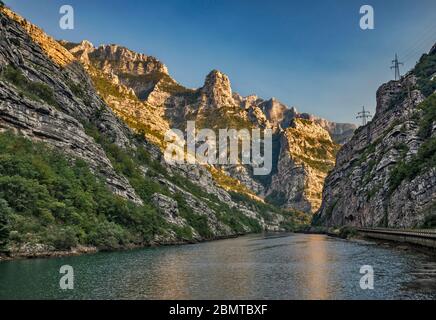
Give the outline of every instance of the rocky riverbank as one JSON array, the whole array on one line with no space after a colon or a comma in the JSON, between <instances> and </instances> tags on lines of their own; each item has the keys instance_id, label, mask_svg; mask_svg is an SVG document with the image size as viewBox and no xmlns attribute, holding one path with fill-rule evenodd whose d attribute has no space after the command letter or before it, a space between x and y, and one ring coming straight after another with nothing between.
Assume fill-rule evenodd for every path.
<instances>
[{"instance_id":1,"label":"rocky riverbank","mask_svg":"<svg viewBox=\"0 0 436 320\"><path fill-rule=\"evenodd\" d=\"M247 235L249 235L248 234L240 234L224 236L218 236L212 239L194 240L185 240L155 242L141 245L136 245L130 244L125 246L121 246L116 249L100 248L93 246L82 246L82 245L66 250L57 250L52 246L41 244L25 244L18 247L14 247L8 252L0 252L0 261L6 261L26 259L54 258L85 255L88 254L94 254L100 252L108 252L125 251L137 249L164 246L173 246L194 244L236 238ZM268 233L274 233L273 231Z\"/></svg>"}]
</instances>

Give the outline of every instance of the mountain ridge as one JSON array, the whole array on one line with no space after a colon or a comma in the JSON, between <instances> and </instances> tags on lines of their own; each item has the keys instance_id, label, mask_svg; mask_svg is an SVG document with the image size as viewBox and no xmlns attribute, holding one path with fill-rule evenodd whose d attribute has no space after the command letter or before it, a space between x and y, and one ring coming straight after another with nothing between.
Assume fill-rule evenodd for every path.
<instances>
[{"instance_id":1,"label":"mountain ridge","mask_svg":"<svg viewBox=\"0 0 436 320\"><path fill-rule=\"evenodd\" d=\"M102 71L82 63L39 28L4 7L0 7L0 151L0 230L0 249L12 256L41 256L54 254L60 250L75 250L82 246L112 249L159 244L174 244L208 240L265 230L283 230L296 227L307 220L307 216L290 210L282 210L241 194L227 192L216 183L210 171L199 165L170 165L165 162L160 147L148 138L123 118L124 107L108 106L106 98L110 96L114 102L134 102L144 108L141 116L160 116L147 111L152 107L139 100L127 86L115 85L116 78L109 79ZM106 97L100 92L110 92ZM17 194L10 190L21 190Z\"/></svg>"},{"instance_id":2,"label":"mountain ridge","mask_svg":"<svg viewBox=\"0 0 436 320\"><path fill-rule=\"evenodd\" d=\"M163 147L161 143L165 128L185 129L187 121L195 121L198 128L210 128L216 130L220 128L249 129L257 128L272 129L275 135L274 168L279 168L277 165L281 151L287 143L279 137L286 137L286 131L294 125L295 119L305 120L327 131L331 138L339 142L347 141L356 128L351 124L339 124L304 113L299 113L294 107L290 108L274 98L264 100L255 96L242 97L232 90L230 79L220 70L212 70L206 77L203 86L197 89L187 89L169 76L167 67L162 73L163 64L148 69L148 73L144 75L132 74L126 75L125 68L120 71L117 66L135 65L135 61L117 61L112 58L106 59L93 53L97 50L104 52L116 52L118 47L101 45L97 48L91 48L88 40L78 44L71 44L64 41L60 42L69 49L92 73L97 70L113 84L121 87L120 91L127 91L129 96L125 99L121 96L114 100L114 93L102 93L103 89L98 91L105 96L106 102L127 122ZM288 165L304 165L313 169L297 171L303 176L294 180L285 179L291 184L299 184L280 188L271 185L274 175L281 173L273 172L267 177L256 177L252 175L250 167L242 165L222 166L214 168L214 176L219 182L234 178L234 183L226 184L222 186L230 191L232 184L241 182L247 193L253 193L263 198L272 199L283 197L296 198L295 202L282 201L287 208L300 208L313 213L320 205L321 191L319 187L317 195L312 195L308 181L313 178L317 185L322 184L325 174L324 170L318 171L324 160L312 156L306 157L297 154L294 148L294 153L282 152L285 156L299 158ZM330 146L321 130L313 129L320 134L318 143L312 143L312 148L316 145L320 154L324 154L331 158L327 162L331 164L335 151L326 151ZM139 121L138 110L144 110L145 118ZM134 57L140 55L130 50L127 56ZM127 100L131 101L130 95L134 95L138 101L126 103ZM299 138L304 140L302 132L298 132ZM300 190L298 196L291 190ZM125 113L129 110L130 116ZM314 140L313 136L307 138ZM283 172L288 171L283 167Z\"/></svg>"},{"instance_id":3,"label":"mountain ridge","mask_svg":"<svg viewBox=\"0 0 436 320\"><path fill-rule=\"evenodd\" d=\"M179 86L180 90L193 91L213 90L211 87L215 86L222 91L215 95L215 98L219 99L225 96L227 100L213 102L218 106L222 106L235 103L231 100L237 100L242 104L253 103L253 97L256 97L257 102L255 105L261 107L261 110L265 112L265 104L279 104L283 107L282 114L290 113L292 115L316 122L332 134L332 138L336 138L336 135L345 135L336 142L345 141L350 138L352 132L357 128L354 124L342 123L338 123L331 121L306 113L298 113L294 107L289 107L273 97L268 100L261 99L254 95L250 95L246 97L241 96L237 93L232 91L230 81L227 75L221 71L216 69L211 71L206 75L204 83L202 87L195 89L190 89L181 85L171 77L169 75L168 69L164 64L154 57L139 53L124 47L112 44L110 45L101 45L91 50L86 57L84 57L82 48L86 47L93 46L89 41L83 40L81 44L73 43L63 40L59 42L71 51L70 52L83 61L88 61L93 59L88 56L93 54L96 50L105 51L111 48L121 48L127 51L133 56L142 56L157 62L157 68L152 68L145 74L150 74L155 73L159 80L153 83L154 87L162 79L159 77L164 77L168 76L168 80ZM148 101L138 90L134 90L139 99ZM107 69L100 67L104 72L112 72L111 68ZM284 127L288 127L290 119L288 114L288 117ZM212 78L217 77L223 81L216 83L217 79ZM120 76L121 72L115 72L117 76ZM206 96L213 96L213 91ZM158 103L150 103L156 107ZM100 64L106 65L101 60ZM117 61L110 58L110 61ZM122 83L128 86L126 83Z\"/></svg>"}]
</instances>

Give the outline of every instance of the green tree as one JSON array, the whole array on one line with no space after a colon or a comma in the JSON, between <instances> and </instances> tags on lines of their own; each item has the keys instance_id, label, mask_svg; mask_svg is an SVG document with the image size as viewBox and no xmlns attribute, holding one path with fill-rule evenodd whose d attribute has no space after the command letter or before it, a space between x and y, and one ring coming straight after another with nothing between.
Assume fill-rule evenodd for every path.
<instances>
[{"instance_id":1,"label":"green tree","mask_svg":"<svg viewBox=\"0 0 436 320\"><path fill-rule=\"evenodd\" d=\"M0 250L4 249L7 243L9 238L10 226L10 217L12 213L12 211L8 205L8 204L4 199L0 199Z\"/></svg>"}]
</instances>

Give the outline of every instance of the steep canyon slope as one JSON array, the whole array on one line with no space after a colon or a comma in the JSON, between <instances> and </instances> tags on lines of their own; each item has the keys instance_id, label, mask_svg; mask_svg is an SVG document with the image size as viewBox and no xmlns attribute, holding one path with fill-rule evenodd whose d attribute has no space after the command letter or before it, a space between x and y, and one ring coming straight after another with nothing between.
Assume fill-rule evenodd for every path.
<instances>
[{"instance_id":1,"label":"steep canyon slope","mask_svg":"<svg viewBox=\"0 0 436 320\"><path fill-rule=\"evenodd\" d=\"M381 86L377 93L377 109L374 119L367 125L358 129L350 141L339 151L334 169L327 177L323 195L323 202L314 223L330 226L350 225L354 226L407 228L432 226L436 225L436 60L436 44L428 54L424 54L414 69L397 81L391 81Z\"/></svg>"},{"instance_id":2,"label":"steep canyon slope","mask_svg":"<svg viewBox=\"0 0 436 320\"><path fill-rule=\"evenodd\" d=\"M164 161L159 146L161 135L169 126L159 108L142 100L144 94L150 100L150 92L160 86L176 88L176 82L162 84L161 76L166 74L166 69L157 60L141 55L128 56L136 63L123 64L121 60L113 64L87 64L41 30L6 7L0 8L0 247L16 255L34 255L81 246L94 246L100 248L116 248L161 243L173 243L211 239L244 233L297 227L306 220L305 216L279 209L238 193L229 193L218 185L209 170L199 165L169 165ZM95 59L102 57L112 60L112 50L106 49L94 54ZM160 77L148 76L155 71L159 73ZM116 78L115 70L125 75ZM135 76L143 78L136 85Z\"/></svg>"}]
</instances>

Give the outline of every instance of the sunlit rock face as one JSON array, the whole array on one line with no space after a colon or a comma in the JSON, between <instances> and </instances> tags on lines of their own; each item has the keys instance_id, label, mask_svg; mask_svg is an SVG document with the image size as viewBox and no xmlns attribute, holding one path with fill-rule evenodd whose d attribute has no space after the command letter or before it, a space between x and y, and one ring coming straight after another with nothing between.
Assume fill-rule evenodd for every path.
<instances>
[{"instance_id":1,"label":"sunlit rock face","mask_svg":"<svg viewBox=\"0 0 436 320\"><path fill-rule=\"evenodd\" d=\"M228 192L218 184L206 167L196 164L170 165L162 159L163 135L169 128L164 108L140 99L140 90L124 81L130 76L147 78L151 74L159 74L159 79L151 86L154 94L160 90L163 94L173 97L176 92L189 92L169 77L165 67L154 58L138 54L117 46L104 46L97 48L87 41L76 44L53 40L42 31L5 7L0 8L0 131L14 131L34 141L42 141L66 155L69 161L83 160L89 167L96 178L102 178L113 194L129 200L138 206L152 206L167 223L156 237L147 241L154 243L179 243L182 239L175 233L174 228L183 228L192 234L192 240L200 240L233 235L243 232L253 232L253 226L243 222L237 232L222 216L222 206L226 206L227 210L253 221L266 230L283 230L281 224L285 219L278 211L272 212L267 222L262 212L241 202L235 202ZM147 176L151 170L145 164L138 169L145 176L162 186L167 194L154 193L148 201L144 201L143 190L132 183L127 174L117 168L112 157L106 153L103 143L92 134L95 133L113 146L129 152L133 158L139 149L143 150L143 156L161 166L159 175ZM23 90L20 85L3 75L7 70L20 77L20 82L29 82L48 93L44 99ZM204 222L210 232L208 236L199 234L181 213L182 209L180 203L184 204L183 209ZM194 189L198 188L215 199L213 203L199 196ZM180 186L179 177L187 179L192 185ZM137 78L138 88L147 83Z\"/></svg>"},{"instance_id":2,"label":"sunlit rock face","mask_svg":"<svg viewBox=\"0 0 436 320\"><path fill-rule=\"evenodd\" d=\"M214 70L207 75L204 85L200 90L201 94L201 98L200 107L205 108L211 107L212 108L218 108L227 106L231 106L236 105L232 95L232 91L230 81L226 75L221 72L217 70Z\"/></svg>"},{"instance_id":3,"label":"sunlit rock face","mask_svg":"<svg viewBox=\"0 0 436 320\"><path fill-rule=\"evenodd\" d=\"M138 203L142 203L129 183L124 177L117 174L103 150L93 139L86 134L81 121L85 120L92 121L97 111L101 109L101 117L98 124L102 131L113 137L114 141L120 146L126 147L130 144L128 136L129 130L105 105L93 88L92 83L84 69L65 48L48 36L40 29L25 20L6 8L2 8L0 18L1 22L0 55L0 70L7 68L14 68L19 72L29 81L44 84L53 90L53 104L24 95L16 86L6 81L0 80L0 131L13 130L33 139L45 141L62 150L69 155L85 160L93 170L100 173L104 176L109 187L117 194ZM76 96L71 88L79 82L82 87L81 97Z\"/></svg>"},{"instance_id":4,"label":"sunlit rock face","mask_svg":"<svg viewBox=\"0 0 436 320\"><path fill-rule=\"evenodd\" d=\"M416 67L399 81L391 81L381 86L377 93L377 104L376 115L370 123L358 129L350 141L344 145L338 154L335 168L326 179L322 205L316 218L317 223L332 226L346 225L376 227L376 226L401 228L422 227L431 220L436 211L436 169L434 163L434 152L436 129L434 111L436 107L434 96L434 75L436 71L435 64L430 62L435 60L436 51L434 47L428 55L424 55Z\"/></svg>"},{"instance_id":5,"label":"sunlit rock face","mask_svg":"<svg viewBox=\"0 0 436 320\"><path fill-rule=\"evenodd\" d=\"M341 142L348 139L355 127L351 125L334 123L311 115L299 113L295 107L290 108L275 98L264 100L254 95L243 97L232 90L230 79L222 71L214 70L207 75L203 86L198 89L189 89L182 86L169 76L168 71L158 60L145 55L137 54L127 49L112 45L95 48L86 40L80 44L62 43L75 57L84 63L96 83L102 78L116 88L115 93L97 85L97 89L114 111L133 128L140 130L153 142L163 147L162 138L165 132L170 128L184 129L188 120L195 120L198 128L209 128L217 130L221 128L250 129L258 128L274 130L274 169L268 177L256 177L249 166L240 164L215 167L223 174L230 177L248 191L261 197L265 197L280 206L310 212L317 210L320 204L322 185L328 168L334 159L331 154L337 147L330 138ZM312 154L306 158L293 149L305 143L312 149L318 149L320 156L315 159ZM223 187L231 191L236 186L226 183ZM323 163L324 169L316 168L316 161ZM324 148L333 149L324 153ZM287 170L298 167L302 170ZM298 127L304 121L305 127ZM290 173L295 177L287 177ZM223 177L220 181L228 180Z\"/></svg>"},{"instance_id":6,"label":"sunlit rock face","mask_svg":"<svg viewBox=\"0 0 436 320\"><path fill-rule=\"evenodd\" d=\"M292 208L307 212L314 212L319 209L321 202L321 197L324 180L328 173L333 168L335 161L335 156L339 146L332 141L330 136L327 131L317 124L307 120L296 118L284 132L281 139L281 149L277 167L277 171L272 177L272 181L266 194L280 203L279 204L285 207Z\"/></svg>"},{"instance_id":7,"label":"sunlit rock face","mask_svg":"<svg viewBox=\"0 0 436 320\"><path fill-rule=\"evenodd\" d=\"M318 211L317 222L330 226L339 225L409 227L422 226L435 210L436 181L434 164L428 162L434 155L432 144L436 130L435 122L420 106L427 101L432 109L435 75L434 65L435 47L423 59L415 70L398 81L390 81L377 91L377 112L372 122L356 131L354 125L336 123L290 108L276 99L264 100L254 95L244 97L233 91L228 76L216 69L207 75L203 87L196 89L185 88L171 77L165 65L155 58L115 45L93 46L88 40L77 44L54 40L38 28L6 8L0 8L0 72L9 67L18 70L27 81L41 84L53 90L53 103L26 95L13 83L0 78L0 131L11 130L37 141L44 141L73 158L83 159L95 173L101 175L112 192L141 206L143 202L125 176L115 170L110 158L85 128L85 124L91 124L120 148L134 150L138 146L137 137L146 138L141 142L152 159L160 160L169 175L156 177L159 183L167 187L171 196L181 195L188 206L198 215L203 215L215 236L232 235L229 225L218 219L220 212L205 200L197 197L189 187L181 188L174 183L176 175L184 177L236 211L255 219L266 229L279 230L283 216L274 213L269 222L254 208L233 201L229 191L238 192L265 199L276 206L308 212ZM184 129L187 120L196 120L198 128L232 128L241 129L268 128L273 130L273 171L266 177L254 176L250 166L240 164L210 167L183 164L171 166L162 161L162 151L165 147L164 134L171 128ZM181 227L187 223L180 215L180 210L169 195L155 194L152 201L168 222ZM417 166L419 170L410 175L410 164L417 157L423 157ZM423 134L423 119L428 122Z\"/></svg>"},{"instance_id":8,"label":"sunlit rock face","mask_svg":"<svg viewBox=\"0 0 436 320\"><path fill-rule=\"evenodd\" d=\"M273 130L274 135L273 156L273 170L267 177L255 177L250 166L239 164L223 166L215 166L222 177L218 179L223 187L228 190L243 190L266 199L281 207L301 210L307 212L315 212L320 206L323 181L334 160L334 154L338 147L336 143L342 144L350 138L356 126L350 124L338 124L309 114L299 113L295 107L289 107L275 98L264 100L254 95L244 97L233 91L229 77L219 70L213 70L207 75L203 87L196 89L185 88L170 76L167 67L154 57L136 53L126 48L115 45L105 45L95 48L88 40L78 44L62 42L74 57L82 62L96 85L96 89L115 113L137 132L141 132L151 141L164 149L163 135L171 128L185 129L187 120L195 120L198 128L210 128L216 130L221 128L250 129L260 128Z\"/></svg>"}]
</instances>

